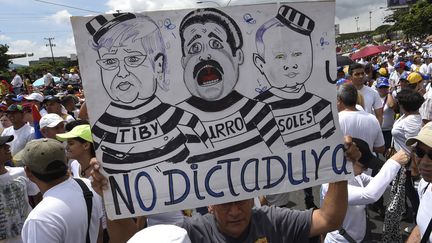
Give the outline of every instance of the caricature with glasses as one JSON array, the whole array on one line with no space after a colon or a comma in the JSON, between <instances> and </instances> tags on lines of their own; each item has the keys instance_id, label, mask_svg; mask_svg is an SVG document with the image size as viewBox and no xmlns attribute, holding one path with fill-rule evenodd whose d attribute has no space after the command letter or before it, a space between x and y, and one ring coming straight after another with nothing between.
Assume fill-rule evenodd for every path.
<instances>
[{"instance_id":1,"label":"caricature with glasses","mask_svg":"<svg viewBox=\"0 0 432 243\"><path fill-rule=\"evenodd\" d=\"M201 122L195 115L161 101L156 95L158 84L164 82L165 76L166 61L165 49L160 30L153 20L144 15L128 13L117 13L113 14L96 16L85 25L92 38L91 45L98 53L99 58L96 62L100 67L102 83L111 100L110 104L92 128L95 148L102 150L102 160L104 164L104 169L109 173L125 172L157 164L166 161L175 163L183 161L190 155L190 145L194 147L207 148L212 146L208 136ZM130 170L124 171L126 163Z\"/></svg>"}]
</instances>

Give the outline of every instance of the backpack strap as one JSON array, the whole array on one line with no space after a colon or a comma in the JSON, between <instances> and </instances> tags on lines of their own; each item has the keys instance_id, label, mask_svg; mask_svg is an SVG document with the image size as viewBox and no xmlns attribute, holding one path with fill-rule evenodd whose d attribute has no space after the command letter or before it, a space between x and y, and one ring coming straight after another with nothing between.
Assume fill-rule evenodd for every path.
<instances>
[{"instance_id":1,"label":"backpack strap","mask_svg":"<svg viewBox=\"0 0 432 243\"><path fill-rule=\"evenodd\" d=\"M342 229L339 229L339 234L343 236L349 243L356 243L356 241L348 234L344 228L340 228Z\"/></svg>"},{"instance_id":2,"label":"backpack strap","mask_svg":"<svg viewBox=\"0 0 432 243\"><path fill-rule=\"evenodd\" d=\"M86 204L87 208L87 212L88 224L86 238L86 243L90 243L90 237L89 232L91 220L92 206L92 200L93 194L88 187L81 179L77 178L73 178L79 185L81 187Z\"/></svg>"}]
</instances>

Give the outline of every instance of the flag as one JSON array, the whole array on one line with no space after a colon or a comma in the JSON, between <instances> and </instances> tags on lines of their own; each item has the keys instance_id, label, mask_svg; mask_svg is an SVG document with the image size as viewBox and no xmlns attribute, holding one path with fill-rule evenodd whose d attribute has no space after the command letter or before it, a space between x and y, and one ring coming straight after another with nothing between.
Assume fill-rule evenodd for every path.
<instances>
[{"instance_id":1,"label":"flag","mask_svg":"<svg viewBox=\"0 0 432 243\"><path fill-rule=\"evenodd\" d=\"M43 136L41 132L40 131L40 127L39 122L41 118L40 112L39 111L36 105L33 105L31 109L32 111L33 122L35 133L35 139L43 138Z\"/></svg>"}]
</instances>

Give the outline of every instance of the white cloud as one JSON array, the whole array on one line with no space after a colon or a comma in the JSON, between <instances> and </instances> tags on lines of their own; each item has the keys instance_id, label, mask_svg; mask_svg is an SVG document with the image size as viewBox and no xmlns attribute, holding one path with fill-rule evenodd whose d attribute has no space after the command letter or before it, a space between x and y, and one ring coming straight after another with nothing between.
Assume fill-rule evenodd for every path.
<instances>
[{"instance_id":1,"label":"white cloud","mask_svg":"<svg viewBox=\"0 0 432 243\"><path fill-rule=\"evenodd\" d=\"M49 21L52 21L57 24L70 24L70 20L71 14L66 10L61 10L50 16L48 18Z\"/></svg>"},{"instance_id":2,"label":"white cloud","mask_svg":"<svg viewBox=\"0 0 432 243\"><path fill-rule=\"evenodd\" d=\"M143 11L163 10L172 9L196 7L196 1L192 0L172 0L168 1L154 0L109 0L106 4L110 10L110 12L118 10L125 11L138 11L136 12Z\"/></svg>"},{"instance_id":3,"label":"white cloud","mask_svg":"<svg viewBox=\"0 0 432 243\"><path fill-rule=\"evenodd\" d=\"M4 35L0 35L0 41L7 41L12 39L8 36Z\"/></svg>"}]
</instances>

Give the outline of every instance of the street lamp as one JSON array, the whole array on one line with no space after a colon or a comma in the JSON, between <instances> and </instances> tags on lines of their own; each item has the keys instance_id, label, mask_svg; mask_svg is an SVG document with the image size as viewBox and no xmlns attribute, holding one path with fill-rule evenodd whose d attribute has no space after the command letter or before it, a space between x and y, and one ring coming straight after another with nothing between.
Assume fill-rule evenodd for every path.
<instances>
[{"instance_id":1,"label":"street lamp","mask_svg":"<svg viewBox=\"0 0 432 243\"><path fill-rule=\"evenodd\" d=\"M222 7L222 6L219 2L215 1L207 0L205 1L199 1L195 2L198 4L209 3L213 3L220 7ZM230 4L231 0L229 0L225 6L228 6Z\"/></svg>"},{"instance_id":2,"label":"street lamp","mask_svg":"<svg viewBox=\"0 0 432 243\"><path fill-rule=\"evenodd\" d=\"M358 25L359 17L355 17L356 24L357 28L357 32L359 32L359 26Z\"/></svg>"}]
</instances>

